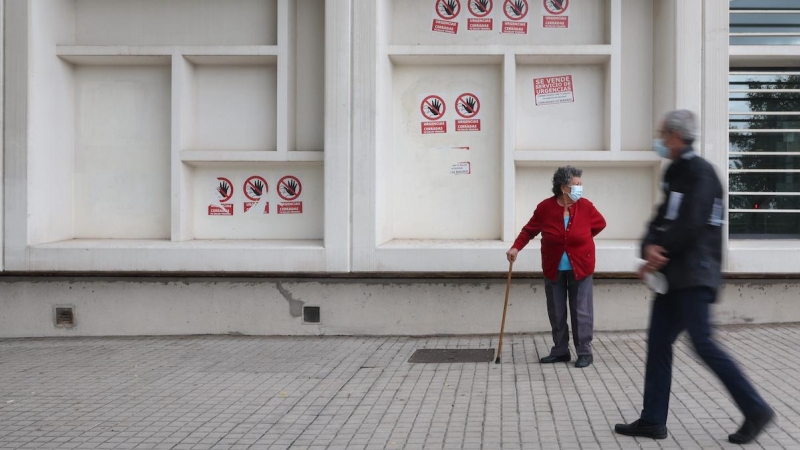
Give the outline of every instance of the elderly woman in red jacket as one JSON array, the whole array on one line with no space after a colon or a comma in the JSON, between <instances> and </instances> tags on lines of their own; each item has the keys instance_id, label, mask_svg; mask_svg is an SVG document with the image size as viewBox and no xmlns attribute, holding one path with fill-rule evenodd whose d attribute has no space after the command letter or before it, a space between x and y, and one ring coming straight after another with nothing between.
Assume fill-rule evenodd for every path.
<instances>
[{"instance_id":1,"label":"elderly woman in red jacket","mask_svg":"<svg viewBox=\"0 0 800 450\"><path fill-rule=\"evenodd\" d=\"M606 223L603 217L589 200L582 198L581 170L570 166L557 168L553 178L553 196L538 204L529 222L524 226L507 255L508 261L515 261L519 252L537 235L541 233L541 252L548 312L554 343L549 355L540 359L540 363L570 362L571 357L568 345L569 331L567 320L567 303L571 319L574 343L577 355L576 368L588 367L593 361L591 343L593 331L593 292L592 278L595 268L595 246L593 238L605 228Z\"/></svg>"}]
</instances>

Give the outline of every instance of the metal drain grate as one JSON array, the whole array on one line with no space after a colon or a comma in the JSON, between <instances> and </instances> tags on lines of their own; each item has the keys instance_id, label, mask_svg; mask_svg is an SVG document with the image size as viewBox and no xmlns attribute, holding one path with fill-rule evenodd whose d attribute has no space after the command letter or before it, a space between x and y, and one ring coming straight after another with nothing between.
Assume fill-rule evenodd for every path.
<instances>
[{"instance_id":1,"label":"metal drain grate","mask_svg":"<svg viewBox=\"0 0 800 450\"><path fill-rule=\"evenodd\" d=\"M57 327L74 327L75 325L74 309L70 307L55 307L55 321Z\"/></svg>"},{"instance_id":2,"label":"metal drain grate","mask_svg":"<svg viewBox=\"0 0 800 450\"><path fill-rule=\"evenodd\" d=\"M303 323L320 323L321 314L320 307L316 306L303 306Z\"/></svg>"},{"instance_id":3,"label":"metal drain grate","mask_svg":"<svg viewBox=\"0 0 800 450\"><path fill-rule=\"evenodd\" d=\"M495 349L417 349L408 361L410 363L470 363L489 362L493 361L495 353Z\"/></svg>"}]
</instances>

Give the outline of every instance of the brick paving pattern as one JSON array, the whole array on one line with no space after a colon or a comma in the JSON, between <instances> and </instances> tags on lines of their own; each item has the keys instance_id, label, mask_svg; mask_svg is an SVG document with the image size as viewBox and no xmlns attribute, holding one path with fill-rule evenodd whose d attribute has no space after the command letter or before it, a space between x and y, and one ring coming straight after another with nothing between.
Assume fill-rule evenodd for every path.
<instances>
[{"instance_id":1,"label":"brick paving pattern","mask_svg":"<svg viewBox=\"0 0 800 450\"><path fill-rule=\"evenodd\" d=\"M253 337L231 336L41 339L0 339L0 449L482 449L698 449L739 448L725 440L742 419L721 385L691 351L685 339L677 343L668 440L658 441L617 436L612 431L614 423L636 419L641 405L645 345L643 332L596 333L594 366L578 370L571 364L540 365L537 358L547 354L551 340L544 334L505 336L502 364L410 364L406 361L417 348L489 348L496 345L496 337ZM777 423L747 449L800 449L800 325L724 327L717 338L737 358L779 415Z\"/></svg>"}]
</instances>

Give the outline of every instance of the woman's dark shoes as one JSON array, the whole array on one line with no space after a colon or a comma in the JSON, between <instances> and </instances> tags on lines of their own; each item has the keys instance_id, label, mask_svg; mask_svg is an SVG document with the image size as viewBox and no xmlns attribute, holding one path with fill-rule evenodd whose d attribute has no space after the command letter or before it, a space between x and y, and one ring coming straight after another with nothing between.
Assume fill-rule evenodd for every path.
<instances>
[{"instance_id":1,"label":"woman's dark shoes","mask_svg":"<svg viewBox=\"0 0 800 450\"><path fill-rule=\"evenodd\" d=\"M774 419L775 413L771 408L767 408L767 410L761 414L750 418L746 418L744 422L738 431L728 437L729 442L736 444L744 444L750 442L756 438L761 431Z\"/></svg>"},{"instance_id":2,"label":"woman's dark shoes","mask_svg":"<svg viewBox=\"0 0 800 450\"><path fill-rule=\"evenodd\" d=\"M547 364L547 363L568 362L571 360L571 354L568 352L567 354L558 356L552 356L552 355L544 357L540 359L540 363Z\"/></svg>"},{"instance_id":3,"label":"woman's dark shoes","mask_svg":"<svg viewBox=\"0 0 800 450\"><path fill-rule=\"evenodd\" d=\"M668 433L667 428L665 425L652 424L639 419L630 424L619 424L615 425L615 432L622 435L636 437L645 437L655 439L665 439Z\"/></svg>"},{"instance_id":4,"label":"woman's dark shoes","mask_svg":"<svg viewBox=\"0 0 800 450\"><path fill-rule=\"evenodd\" d=\"M592 364L593 360L593 356L591 355L579 355L575 364L576 369L577 368L583 368L587 367Z\"/></svg>"}]
</instances>

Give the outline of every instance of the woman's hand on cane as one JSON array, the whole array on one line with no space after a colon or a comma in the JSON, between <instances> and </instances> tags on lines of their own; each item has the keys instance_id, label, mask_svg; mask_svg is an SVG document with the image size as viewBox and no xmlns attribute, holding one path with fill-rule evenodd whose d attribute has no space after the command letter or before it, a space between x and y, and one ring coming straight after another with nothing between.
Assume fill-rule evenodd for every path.
<instances>
[{"instance_id":1,"label":"woman's hand on cane","mask_svg":"<svg viewBox=\"0 0 800 450\"><path fill-rule=\"evenodd\" d=\"M514 248L509 249L506 254L507 256L507 260L512 263L515 262L516 259L519 252L520 251Z\"/></svg>"}]
</instances>

